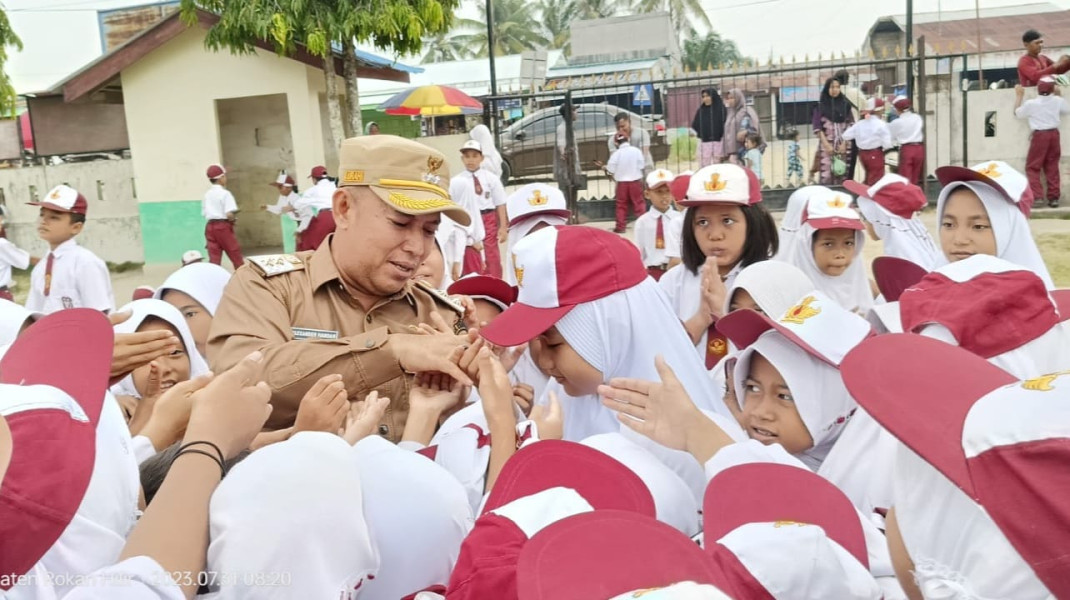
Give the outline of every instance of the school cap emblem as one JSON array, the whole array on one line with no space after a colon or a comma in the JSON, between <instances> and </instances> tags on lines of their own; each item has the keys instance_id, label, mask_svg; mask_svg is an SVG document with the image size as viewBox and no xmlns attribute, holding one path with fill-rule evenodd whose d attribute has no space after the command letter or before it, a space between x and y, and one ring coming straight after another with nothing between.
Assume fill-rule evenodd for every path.
<instances>
[{"instance_id":1,"label":"school cap emblem","mask_svg":"<svg viewBox=\"0 0 1070 600\"><path fill-rule=\"evenodd\" d=\"M781 323L787 323L799 325L803 325L805 321L821 313L821 309L810 306L817 300L814 296L806 296L800 303L788 310L781 319Z\"/></svg>"},{"instance_id":2,"label":"school cap emblem","mask_svg":"<svg viewBox=\"0 0 1070 600\"><path fill-rule=\"evenodd\" d=\"M724 190L727 184L727 182L721 179L720 173L713 173L708 181L704 185L706 191L715 192Z\"/></svg>"},{"instance_id":3,"label":"school cap emblem","mask_svg":"<svg viewBox=\"0 0 1070 600\"><path fill-rule=\"evenodd\" d=\"M428 171L423 177L423 181L437 185L441 182L441 176L437 173L444 163L444 158L432 155L428 157L427 163Z\"/></svg>"},{"instance_id":4,"label":"school cap emblem","mask_svg":"<svg viewBox=\"0 0 1070 600\"><path fill-rule=\"evenodd\" d=\"M827 202L828 208L839 209L845 208L849 205L844 200L843 196L837 195Z\"/></svg>"},{"instance_id":5,"label":"school cap emblem","mask_svg":"<svg viewBox=\"0 0 1070 600\"><path fill-rule=\"evenodd\" d=\"M979 171L980 174L990 178L996 179L1002 176L998 168L997 164L991 163L986 167Z\"/></svg>"},{"instance_id":6,"label":"school cap emblem","mask_svg":"<svg viewBox=\"0 0 1070 600\"><path fill-rule=\"evenodd\" d=\"M535 190L532 195L528 200L529 205L534 206L540 206L545 205L548 201L548 197L542 195L541 191Z\"/></svg>"},{"instance_id":7,"label":"school cap emblem","mask_svg":"<svg viewBox=\"0 0 1070 600\"><path fill-rule=\"evenodd\" d=\"M50 199L55 200L56 200L60 199L61 195L59 190L57 189L50 194Z\"/></svg>"},{"instance_id":8,"label":"school cap emblem","mask_svg":"<svg viewBox=\"0 0 1070 600\"><path fill-rule=\"evenodd\" d=\"M1055 390L1054 383L1058 378L1064 375L1070 374L1070 370L1067 370L1027 380L1022 383L1022 388L1029 391L1036 391L1047 392Z\"/></svg>"},{"instance_id":9,"label":"school cap emblem","mask_svg":"<svg viewBox=\"0 0 1070 600\"><path fill-rule=\"evenodd\" d=\"M512 256L514 267L514 271L516 278L518 287L522 287L523 283L524 268L518 264L515 252Z\"/></svg>"}]
</instances>

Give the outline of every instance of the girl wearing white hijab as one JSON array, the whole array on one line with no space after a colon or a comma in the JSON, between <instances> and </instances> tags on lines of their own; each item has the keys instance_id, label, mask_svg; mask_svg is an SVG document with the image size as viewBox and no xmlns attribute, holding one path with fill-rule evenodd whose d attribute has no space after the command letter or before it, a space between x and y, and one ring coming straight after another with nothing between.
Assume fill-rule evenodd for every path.
<instances>
[{"instance_id":1,"label":"girl wearing white hijab","mask_svg":"<svg viewBox=\"0 0 1070 600\"><path fill-rule=\"evenodd\" d=\"M794 240L800 229L807 204L811 196L817 193L832 191L825 186L814 185L798 188L789 196L779 230L779 249L774 260L789 262L796 249Z\"/></svg>"},{"instance_id":2,"label":"girl wearing white hijab","mask_svg":"<svg viewBox=\"0 0 1070 600\"><path fill-rule=\"evenodd\" d=\"M937 206L941 246L948 261L955 262L977 254L989 254L1029 269L1040 276L1049 290L1056 288L1033 238L1028 221L1015 202L1010 201L1004 192L994 186L999 185L991 178L997 175L999 180L1008 180L1021 175L999 162L1001 166L983 171L953 167L944 167L937 170L937 175L945 186L941 191Z\"/></svg>"},{"instance_id":3,"label":"girl wearing white hijab","mask_svg":"<svg viewBox=\"0 0 1070 600\"><path fill-rule=\"evenodd\" d=\"M0 298L0 346L7 346L13 343L19 335L37 319L41 317L41 313L34 313L19 304Z\"/></svg>"},{"instance_id":4,"label":"girl wearing white hijab","mask_svg":"<svg viewBox=\"0 0 1070 600\"><path fill-rule=\"evenodd\" d=\"M844 186L857 196L858 209L865 219L870 236L876 241L883 241L883 255L904 259L931 271L946 263L942 252L917 214L928 202L923 191L899 175L887 174L872 186L868 187L853 181L844 182Z\"/></svg>"},{"instance_id":5,"label":"girl wearing white hijab","mask_svg":"<svg viewBox=\"0 0 1070 600\"><path fill-rule=\"evenodd\" d=\"M231 277L230 273L218 265L210 263L196 263L182 267L171 274L155 292L153 297L168 303L175 307L185 317L199 353L204 356L211 323L222 297L224 289Z\"/></svg>"},{"instance_id":6,"label":"girl wearing white hijab","mask_svg":"<svg viewBox=\"0 0 1070 600\"><path fill-rule=\"evenodd\" d=\"M493 137L489 129L486 125L481 124L474 127L470 133L470 138L480 143L483 155L483 159L482 168L490 172L500 178L502 174L502 159L500 154L496 148Z\"/></svg>"}]
</instances>

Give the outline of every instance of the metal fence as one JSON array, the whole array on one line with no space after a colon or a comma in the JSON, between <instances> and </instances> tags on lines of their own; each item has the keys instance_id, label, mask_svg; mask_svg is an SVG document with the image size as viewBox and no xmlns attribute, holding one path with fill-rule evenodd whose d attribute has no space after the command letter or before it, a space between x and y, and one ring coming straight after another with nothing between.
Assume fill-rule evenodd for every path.
<instances>
[{"instance_id":1,"label":"metal fence","mask_svg":"<svg viewBox=\"0 0 1070 600\"><path fill-rule=\"evenodd\" d=\"M760 164L765 198L785 198L795 187L818 181L810 171L820 143L811 124L825 81L841 70L849 74L849 85L866 96L877 95L887 98L907 92L905 83L912 72L916 77L913 92L914 109L925 118L927 146L945 148L948 158L964 163L968 154L965 128L956 124L964 120L966 101L966 56L958 55L936 57L846 58L754 67L745 66L712 68L699 73L677 73L675 78L652 81L632 81L613 75L590 77L567 82L558 89L493 97L484 100L489 114L493 115L507 184L514 185L536 181L555 182L567 189L560 167L555 177L555 164L569 153L560 154L560 147L575 144L585 181L575 193L579 202L614 198L614 184L597 165L608 161L611 137L616 133L614 116L621 112L630 113L632 126L644 128L650 136L650 151L656 167L679 173L700 168L699 141L691 127L704 89L714 89L723 95L737 88L757 114L764 147ZM789 174L789 157L794 148L803 166L803 175ZM578 110L575 122L564 120L559 109L568 101ZM856 178L861 178L861 164L856 168Z\"/></svg>"}]
</instances>

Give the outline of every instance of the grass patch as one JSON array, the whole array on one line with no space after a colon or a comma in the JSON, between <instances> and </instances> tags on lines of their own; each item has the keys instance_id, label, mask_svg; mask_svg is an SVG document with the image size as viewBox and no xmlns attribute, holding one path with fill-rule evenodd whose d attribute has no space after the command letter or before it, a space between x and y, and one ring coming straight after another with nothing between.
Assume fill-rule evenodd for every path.
<instances>
[{"instance_id":1,"label":"grass patch","mask_svg":"<svg viewBox=\"0 0 1070 600\"><path fill-rule=\"evenodd\" d=\"M110 273L123 273L142 269L145 263L126 261L128 262L119 263L105 262Z\"/></svg>"},{"instance_id":2,"label":"grass patch","mask_svg":"<svg viewBox=\"0 0 1070 600\"><path fill-rule=\"evenodd\" d=\"M1060 288L1070 287L1070 235L1064 234L1041 234L1036 236L1036 241L1038 246L1056 286Z\"/></svg>"},{"instance_id":3,"label":"grass patch","mask_svg":"<svg viewBox=\"0 0 1070 600\"><path fill-rule=\"evenodd\" d=\"M1052 210L1048 211L1032 211L1030 218L1034 220L1040 219L1053 220L1070 220L1070 211L1064 210Z\"/></svg>"}]
</instances>

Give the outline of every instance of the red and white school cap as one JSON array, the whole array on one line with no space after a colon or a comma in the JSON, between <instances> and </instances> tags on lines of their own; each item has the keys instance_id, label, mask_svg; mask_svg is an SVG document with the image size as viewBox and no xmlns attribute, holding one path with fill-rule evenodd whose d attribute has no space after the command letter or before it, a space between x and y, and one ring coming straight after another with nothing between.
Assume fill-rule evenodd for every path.
<instances>
[{"instance_id":1,"label":"red and white school cap","mask_svg":"<svg viewBox=\"0 0 1070 600\"><path fill-rule=\"evenodd\" d=\"M808 470L794 466L766 463L752 463L728 468L715 476L708 485L704 501L704 536L707 551L721 568L723 575L713 582L736 597L788 599L882 598L879 587L869 571L865 536L859 516L850 500L830 482Z\"/></svg>"},{"instance_id":2,"label":"red and white school cap","mask_svg":"<svg viewBox=\"0 0 1070 600\"><path fill-rule=\"evenodd\" d=\"M206 170L206 174L207 178L211 180L215 180L223 176L227 173L225 169L222 165L217 164L213 164L208 166Z\"/></svg>"},{"instance_id":3,"label":"red and white school cap","mask_svg":"<svg viewBox=\"0 0 1070 600\"><path fill-rule=\"evenodd\" d=\"M25 574L47 552L69 525L84 497L93 471L96 452L96 430L107 391L114 335L111 325L101 312L88 309L69 309L44 317L17 339L0 363L0 411L10 431L12 446L10 462L0 485L0 573Z\"/></svg>"},{"instance_id":4,"label":"red and white school cap","mask_svg":"<svg viewBox=\"0 0 1070 600\"><path fill-rule=\"evenodd\" d=\"M184 252L182 256L182 262L183 266L203 261L203 256L199 250L189 250Z\"/></svg>"},{"instance_id":5,"label":"red and white school cap","mask_svg":"<svg viewBox=\"0 0 1070 600\"><path fill-rule=\"evenodd\" d=\"M685 581L710 584L718 578L716 566L688 536L650 517L617 510L596 510L575 515L551 524L534 536L521 550L517 570L517 590L519 600L559 600L606 599L638 590L668 586Z\"/></svg>"},{"instance_id":6,"label":"red and white school cap","mask_svg":"<svg viewBox=\"0 0 1070 600\"><path fill-rule=\"evenodd\" d=\"M873 333L871 326L865 319L849 311L820 291L813 291L803 297L782 315L774 319L751 310L741 310L730 313L717 322L717 329L727 337L737 348L744 349L754 343L761 335L770 330L776 330L791 342L817 358L835 367L840 363L847 352Z\"/></svg>"},{"instance_id":7,"label":"red and white school cap","mask_svg":"<svg viewBox=\"0 0 1070 600\"><path fill-rule=\"evenodd\" d=\"M39 206L53 210L62 212L66 212L85 215L87 212L88 204L86 198L76 190L66 185L62 184L52 189L41 201L27 203L33 206Z\"/></svg>"},{"instance_id":8,"label":"red and white school cap","mask_svg":"<svg viewBox=\"0 0 1070 600\"><path fill-rule=\"evenodd\" d=\"M912 108L912 104L910 100L904 96L900 95L893 98L893 105L897 110L902 111L907 110Z\"/></svg>"},{"instance_id":9,"label":"red and white school cap","mask_svg":"<svg viewBox=\"0 0 1070 600\"><path fill-rule=\"evenodd\" d=\"M275 181L270 185L276 185L294 187L295 185L295 180L290 176L283 172L279 174Z\"/></svg>"},{"instance_id":10,"label":"red and white school cap","mask_svg":"<svg viewBox=\"0 0 1070 600\"><path fill-rule=\"evenodd\" d=\"M646 178L646 184L648 189L653 189L663 185L671 185L675 178L672 172L666 169L659 168L651 172Z\"/></svg>"},{"instance_id":11,"label":"red and white school cap","mask_svg":"<svg viewBox=\"0 0 1070 600\"><path fill-rule=\"evenodd\" d=\"M452 283L446 290L449 295L461 295L470 297L474 299L481 299L493 303L504 311L516 301L518 292L517 288L496 277L471 274Z\"/></svg>"},{"instance_id":12,"label":"red and white school cap","mask_svg":"<svg viewBox=\"0 0 1070 600\"><path fill-rule=\"evenodd\" d=\"M684 206L694 206L713 203L724 204L751 205L761 201L760 183L754 173L740 166L728 163L705 166L695 172L689 180L686 199L677 201Z\"/></svg>"},{"instance_id":13,"label":"red and white school cap","mask_svg":"<svg viewBox=\"0 0 1070 600\"><path fill-rule=\"evenodd\" d=\"M1070 376L1070 370L1021 381L967 350L918 335L892 334L866 341L848 356L841 368L847 388L872 417L981 506L1039 578L1055 597L1070 597L1070 537L1065 533L1070 514L1066 499L1070 485Z\"/></svg>"},{"instance_id":14,"label":"red and white school cap","mask_svg":"<svg viewBox=\"0 0 1070 600\"><path fill-rule=\"evenodd\" d=\"M847 190L861 198L865 198L873 201L892 214L905 219L909 219L928 204L928 200L921 188L900 175L888 173L870 187L852 180L845 181L843 185Z\"/></svg>"},{"instance_id":15,"label":"red and white school cap","mask_svg":"<svg viewBox=\"0 0 1070 600\"><path fill-rule=\"evenodd\" d=\"M322 166L314 166L311 171L309 178L317 180L327 176L328 174L326 167Z\"/></svg>"},{"instance_id":16,"label":"red and white school cap","mask_svg":"<svg viewBox=\"0 0 1070 600\"><path fill-rule=\"evenodd\" d=\"M518 241L513 250L513 262L518 289L517 301L481 331L483 337L496 345L510 347L525 343L546 331L578 304L592 301L635 286L644 281L647 275L636 246L622 237L599 229L582 226L558 226L544 228Z\"/></svg>"},{"instance_id":17,"label":"red and white school cap","mask_svg":"<svg viewBox=\"0 0 1070 600\"><path fill-rule=\"evenodd\" d=\"M689 186L692 175L691 171L686 171L677 175L670 184L671 191L676 202L679 203L686 199Z\"/></svg>"},{"instance_id":18,"label":"red and white school cap","mask_svg":"<svg viewBox=\"0 0 1070 600\"><path fill-rule=\"evenodd\" d=\"M987 161L968 168L957 166L946 166L936 169L935 174L943 187L947 187L950 183L975 181L988 185L997 191L1013 204L1020 206L1031 206L1034 199L1027 177L1003 161Z\"/></svg>"},{"instance_id":19,"label":"red and white school cap","mask_svg":"<svg viewBox=\"0 0 1070 600\"><path fill-rule=\"evenodd\" d=\"M852 198L846 194L830 190L818 190L811 194L803 211L802 222L807 223L815 230L832 229L842 229L863 230L865 227L858 212L851 207Z\"/></svg>"},{"instance_id":20,"label":"red and white school cap","mask_svg":"<svg viewBox=\"0 0 1070 600\"><path fill-rule=\"evenodd\" d=\"M905 290L917 284L928 272L922 267L908 260L896 257L884 256L875 258L872 265L873 274L881 294L887 302L896 302Z\"/></svg>"},{"instance_id":21,"label":"red and white school cap","mask_svg":"<svg viewBox=\"0 0 1070 600\"><path fill-rule=\"evenodd\" d=\"M883 99L877 96L874 96L867 99L864 110L867 112L873 112L883 108L886 105Z\"/></svg>"},{"instance_id":22,"label":"red and white school cap","mask_svg":"<svg viewBox=\"0 0 1070 600\"><path fill-rule=\"evenodd\" d=\"M915 285L905 290L899 298L903 332L918 333L927 326L938 325L945 327L961 347L984 358L990 358L1018 348L1042 335L1070 315L1061 316L1043 281L1032 271L990 255L976 255L963 260L948 264L925 276Z\"/></svg>"},{"instance_id":23,"label":"red and white school cap","mask_svg":"<svg viewBox=\"0 0 1070 600\"><path fill-rule=\"evenodd\" d=\"M510 226L536 215L552 215L567 219L571 216L566 200L562 192L556 187L541 183L533 183L521 187L508 196L506 203L506 210Z\"/></svg>"},{"instance_id":24,"label":"red and white school cap","mask_svg":"<svg viewBox=\"0 0 1070 600\"><path fill-rule=\"evenodd\" d=\"M1044 76L1038 80L1037 87L1038 94L1043 95L1048 95L1054 92L1057 81L1050 76Z\"/></svg>"},{"instance_id":25,"label":"red and white school cap","mask_svg":"<svg viewBox=\"0 0 1070 600\"><path fill-rule=\"evenodd\" d=\"M145 285L136 287L132 294L132 301L135 301L143 299L150 299L154 297L155 289L150 286Z\"/></svg>"}]
</instances>

